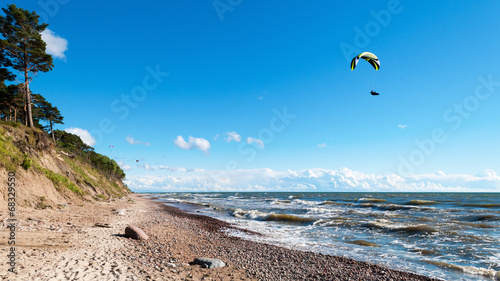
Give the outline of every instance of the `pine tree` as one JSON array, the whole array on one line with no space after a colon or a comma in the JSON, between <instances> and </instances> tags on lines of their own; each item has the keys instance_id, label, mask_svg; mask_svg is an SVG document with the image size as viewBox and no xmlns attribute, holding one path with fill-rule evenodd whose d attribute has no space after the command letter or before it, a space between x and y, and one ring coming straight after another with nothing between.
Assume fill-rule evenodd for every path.
<instances>
[{"instance_id":1,"label":"pine tree","mask_svg":"<svg viewBox=\"0 0 500 281\"><path fill-rule=\"evenodd\" d=\"M39 120L48 122L48 128L50 129L50 133L54 142L55 142L55 139L53 127L54 124L63 124L63 117L57 107L55 107L42 96L38 94L33 94L33 102L36 107L36 112L34 115Z\"/></svg>"},{"instance_id":2,"label":"pine tree","mask_svg":"<svg viewBox=\"0 0 500 281\"><path fill-rule=\"evenodd\" d=\"M5 81L14 81L15 79L15 75L6 67L11 67L12 65L9 59L5 56L5 52L2 50L0 50L0 86L1 88L5 87Z\"/></svg>"},{"instance_id":3,"label":"pine tree","mask_svg":"<svg viewBox=\"0 0 500 281\"><path fill-rule=\"evenodd\" d=\"M8 86L0 85L0 110L6 121L11 121L18 122L18 112L23 112L23 98L21 93L19 90L19 85L13 84Z\"/></svg>"},{"instance_id":4,"label":"pine tree","mask_svg":"<svg viewBox=\"0 0 500 281\"><path fill-rule=\"evenodd\" d=\"M52 56L46 53L46 43L41 39L41 34L49 24L39 24L39 17L36 13L16 7L13 3L6 8L2 8L6 16L0 16L0 33L4 39L0 39L0 49L8 61L8 64L15 70L19 71L24 79L24 96L27 114L26 119L27 123L30 127L34 127L33 118L31 108L31 95L29 85L33 78L31 75L36 75L39 71L46 72L52 70L53 64Z\"/></svg>"}]
</instances>

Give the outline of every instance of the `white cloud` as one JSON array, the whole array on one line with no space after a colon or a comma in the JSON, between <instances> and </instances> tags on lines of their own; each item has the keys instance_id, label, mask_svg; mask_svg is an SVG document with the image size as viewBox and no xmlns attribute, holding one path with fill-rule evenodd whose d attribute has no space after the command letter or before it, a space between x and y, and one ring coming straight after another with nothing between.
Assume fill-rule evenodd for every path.
<instances>
[{"instance_id":1,"label":"white cloud","mask_svg":"<svg viewBox=\"0 0 500 281\"><path fill-rule=\"evenodd\" d=\"M327 146L327 143L323 143L316 145L321 148L323 148Z\"/></svg>"},{"instance_id":2,"label":"white cloud","mask_svg":"<svg viewBox=\"0 0 500 281\"><path fill-rule=\"evenodd\" d=\"M73 127L69 127L71 128L66 128L64 131L68 133L74 134L80 137L82 141L86 144L90 146L93 146L96 142L95 138L86 130L79 128Z\"/></svg>"},{"instance_id":3,"label":"white cloud","mask_svg":"<svg viewBox=\"0 0 500 281\"><path fill-rule=\"evenodd\" d=\"M193 149L198 149L208 154L208 150L209 150L211 146L208 140L201 138L195 138L191 136L189 138L187 143L182 136L178 136L174 143L179 148L188 150Z\"/></svg>"},{"instance_id":4,"label":"white cloud","mask_svg":"<svg viewBox=\"0 0 500 281\"><path fill-rule=\"evenodd\" d=\"M228 136L224 139L228 142L234 141L239 142L241 142L241 136L234 131L232 132L228 132L224 134Z\"/></svg>"},{"instance_id":5,"label":"white cloud","mask_svg":"<svg viewBox=\"0 0 500 281\"><path fill-rule=\"evenodd\" d=\"M143 168L147 170L162 170L176 172L195 171L195 169L189 169L181 167L174 167L161 165L157 166L151 166L148 164L142 164L144 165L139 165L138 168Z\"/></svg>"},{"instance_id":6,"label":"white cloud","mask_svg":"<svg viewBox=\"0 0 500 281\"><path fill-rule=\"evenodd\" d=\"M404 129L408 126L406 125L398 124L398 127L402 129Z\"/></svg>"},{"instance_id":7,"label":"white cloud","mask_svg":"<svg viewBox=\"0 0 500 281\"><path fill-rule=\"evenodd\" d=\"M193 147L193 145L185 141L183 137L182 136L178 136L176 140L175 139L174 144L178 147L182 149L192 149Z\"/></svg>"},{"instance_id":8,"label":"white cloud","mask_svg":"<svg viewBox=\"0 0 500 281\"><path fill-rule=\"evenodd\" d=\"M131 166L124 163L123 161L120 161L116 163L125 171L127 171L131 169L132 168Z\"/></svg>"},{"instance_id":9,"label":"white cloud","mask_svg":"<svg viewBox=\"0 0 500 281\"><path fill-rule=\"evenodd\" d=\"M64 52L68 50L68 41L65 39L57 35L52 31L49 29L45 29L41 34L42 40L47 44L46 48L46 52L51 55L57 58L65 60L66 58Z\"/></svg>"},{"instance_id":10,"label":"white cloud","mask_svg":"<svg viewBox=\"0 0 500 281\"><path fill-rule=\"evenodd\" d=\"M498 177L496 172L492 170L488 169L487 169L475 175L475 177L482 178L496 178Z\"/></svg>"},{"instance_id":11,"label":"white cloud","mask_svg":"<svg viewBox=\"0 0 500 281\"><path fill-rule=\"evenodd\" d=\"M262 140L253 138L252 137L248 137L247 139L247 143L250 144L254 143L261 148L264 148L264 144Z\"/></svg>"},{"instance_id":12,"label":"white cloud","mask_svg":"<svg viewBox=\"0 0 500 281\"><path fill-rule=\"evenodd\" d=\"M330 191L387 192L500 192L500 177L493 170L487 170L476 175L460 174L453 174L447 175L440 171L430 174L400 176L395 174L383 175L366 174L345 168L336 170L314 169L295 171L276 171L269 169L235 170L205 170L197 169L188 173L189 170L181 170L161 176L134 176L126 179L126 183L134 191L267 191L321 191L326 192Z\"/></svg>"},{"instance_id":13,"label":"white cloud","mask_svg":"<svg viewBox=\"0 0 500 281\"><path fill-rule=\"evenodd\" d=\"M144 142L137 140L136 140L132 137L127 135L126 140L129 144L134 144L132 145L138 144L140 144L148 146L151 144L148 142Z\"/></svg>"}]
</instances>

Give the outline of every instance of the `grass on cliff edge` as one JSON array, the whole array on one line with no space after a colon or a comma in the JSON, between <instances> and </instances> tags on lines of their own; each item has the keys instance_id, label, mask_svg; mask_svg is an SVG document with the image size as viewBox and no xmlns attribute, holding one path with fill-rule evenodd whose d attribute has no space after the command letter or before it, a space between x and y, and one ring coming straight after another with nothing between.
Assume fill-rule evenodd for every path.
<instances>
[{"instance_id":1,"label":"grass on cliff edge","mask_svg":"<svg viewBox=\"0 0 500 281\"><path fill-rule=\"evenodd\" d=\"M88 164L80 162L74 159L64 156L63 158L66 162L76 174L75 175L77 182L83 184L90 185L95 188L100 188L107 196L112 197L120 197L124 195L122 190L119 185L103 176L99 171L92 167ZM98 194L97 196L102 199Z\"/></svg>"},{"instance_id":2,"label":"grass on cliff edge","mask_svg":"<svg viewBox=\"0 0 500 281\"><path fill-rule=\"evenodd\" d=\"M4 127L0 126L0 167L4 167L8 172L16 172L21 163L23 156L22 152L17 147L13 145L13 136L7 135L7 131Z\"/></svg>"},{"instance_id":3,"label":"grass on cliff edge","mask_svg":"<svg viewBox=\"0 0 500 281\"><path fill-rule=\"evenodd\" d=\"M64 175L54 172L38 165L36 159L31 159L29 154L23 154L21 150L15 143L17 138L22 139L21 144L35 146L38 140L37 135L37 131L44 132L40 130L27 127L17 122L0 121L0 168L4 168L9 172L17 172L20 166L27 170L34 166L35 170L42 174L47 178L52 181L57 190L60 192L67 189L82 197L89 192L82 188L82 186L90 186L99 193L104 193L100 198L105 197L120 197L124 195L124 189L103 174L103 172L87 163L82 159L73 159L63 156L66 163L72 171L76 181L74 182ZM99 200L96 196L94 199Z\"/></svg>"},{"instance_id":4,"label":"grass on cliff edge","mask_svg":"<svg viewBox=\"0 0 500 281\"><path fill-rule=\"evenodd\" d=\"M82 197L85 193L85 192L72 182L66 177L60 174L59 174L47 169L41 168L44 171L45 175L48 179L52 181L57 190L61 192L62 191L62 187L65 187L76 194Z\"/></svg>"}]
</instances>

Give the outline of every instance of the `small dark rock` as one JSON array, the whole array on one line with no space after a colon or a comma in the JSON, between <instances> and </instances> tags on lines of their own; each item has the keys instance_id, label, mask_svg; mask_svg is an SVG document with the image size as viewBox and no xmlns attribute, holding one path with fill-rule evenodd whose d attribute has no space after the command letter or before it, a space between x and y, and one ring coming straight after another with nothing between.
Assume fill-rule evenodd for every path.
<instances>
[{"instance_id":1,"label":"small dark rock","mask_svg":"<svg viewBox=\"0 0 500 281\"><path fill-rule=\"evenodd\" d=\"M210 258L195 258L195 260L189 264L194 265L200 265L205 268L213 268L224 267L226 264L222 261L218 259Z\"/></svg>"}]
</instances>

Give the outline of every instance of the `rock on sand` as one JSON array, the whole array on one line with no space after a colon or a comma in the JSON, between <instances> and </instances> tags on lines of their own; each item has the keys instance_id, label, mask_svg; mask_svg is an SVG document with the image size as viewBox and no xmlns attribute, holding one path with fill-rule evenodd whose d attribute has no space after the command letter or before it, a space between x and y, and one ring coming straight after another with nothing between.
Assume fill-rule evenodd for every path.
<instances>
[{"instance_id":1,"label":"rock on sand","mask_svg":"<svg viewBox=\"0 0 500 281\"><path fill-rule=\"evenodd\" d=\"M135 226L128 226L125 230L125 236L133 239L144 240L145 240L149 239L148 235L141 229Z\"/></svg>"},{"instance_id":2,"label":"rock on sand","mask_svg":"<svg viewBox=\"0 0 500 281\"><path fill-rule=\"evenodd\" d=\"M197 265L201 265L202 267L209 268L213 268L224 267L225 265L226 264L222 261L218 259L210 258L195 258L195 260L190 264Z\"/></svg>"}]
</instances>

